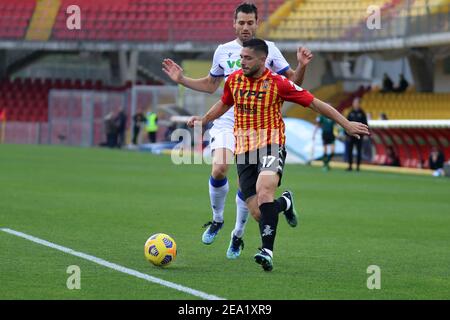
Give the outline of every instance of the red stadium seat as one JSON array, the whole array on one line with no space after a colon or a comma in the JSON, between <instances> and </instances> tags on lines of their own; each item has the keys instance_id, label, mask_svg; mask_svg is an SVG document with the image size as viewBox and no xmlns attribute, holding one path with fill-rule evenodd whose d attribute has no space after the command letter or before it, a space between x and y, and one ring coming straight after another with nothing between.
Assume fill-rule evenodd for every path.
<instances>
[{"instance_id":1,"label":"red stadium seat","mask_svg":"<svg viewBox=\"0 0 450 320\"><path fill-rule=\"evenodd\" d=\"M90 32L80 32L76 33L66 32L65 22L66 14L64 9L74 1L68 0L63 0L52 34L52 39L63 40L74 40L143 41L193 41L204 42L217 41L222 42L232 39L234 35L230 21L230 17L234 9L243 0L172 0L168 1L160 0L142 0L138 1L118 0L102 0L92 1L78 0L79 5L83 7L84 16L83 27ZM270 1L257 0L256 3L261 9L268 5L268 14L273 13L283 2L282 0Z\"/></svg>"},{"instance_id":2,"label":"red stadium seat","mask_svg":"<svg viewBox=\"0 0 450 320\"><path fill-rule=\"evenodd\" d=\"M27 30L28 24L31 19L36 4L36 0L23 0L15 2L0 0L0 38L7 39L23 39L25 35L25 31Z\"/></svg>"}]
</instances>

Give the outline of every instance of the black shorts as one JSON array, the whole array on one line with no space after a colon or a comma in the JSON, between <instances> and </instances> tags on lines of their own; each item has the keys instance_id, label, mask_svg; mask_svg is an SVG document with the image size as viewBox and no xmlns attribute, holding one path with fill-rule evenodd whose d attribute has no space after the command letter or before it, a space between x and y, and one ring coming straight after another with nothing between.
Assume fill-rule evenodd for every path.
<instances>
[{"instance_id":1,"label":"black shorts","mask_svg":"<svg viewBox=\"0 0 450 320\"><path fill-rule=\"evenodd\" d=\"M266 147L250 152L243 153L236 156L237 169L239 178L239 183L240 189L246 200L252 196L256 195L256 184L259 174L263 171L269 171L276 172L280 177L278 185L280 187L286 156L286 152L285 147L273 144Z\"/></svg>"},{"instance_id":2,"label":"black shorts","mask_svg":"<svg viewBox=\"0 0 450 320\"><path fill-rule=\"evenodd\" d=\"M322 136L323 144L326 145L333 144L335 141L335 137L333 133L331 132L325 132L321 134L323 135Z\"/></svg>"}]
</instances>

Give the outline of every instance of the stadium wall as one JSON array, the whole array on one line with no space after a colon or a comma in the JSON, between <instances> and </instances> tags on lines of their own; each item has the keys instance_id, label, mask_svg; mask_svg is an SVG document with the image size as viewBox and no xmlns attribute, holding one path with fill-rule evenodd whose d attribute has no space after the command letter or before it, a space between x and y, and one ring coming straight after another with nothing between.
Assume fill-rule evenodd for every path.
<instances>
[{"instance_id":1,"label":"stadium wall","mask_svg":"<svg viewBox=\"0 0 450 320\"><path fill-rule=\"evenodd\" d=\"M313 90L319 87L323 84L323 80L327 75L326 64L326 60L324 56L319 53L314 55L314 58L308 66L305 75L304 83L303 87L308 90ZM292 68L295 69L298 63L296 56L296 52L283 52L283 54ZM327 76L330 76L329 72Z\"/></svg>"}]
</instances>

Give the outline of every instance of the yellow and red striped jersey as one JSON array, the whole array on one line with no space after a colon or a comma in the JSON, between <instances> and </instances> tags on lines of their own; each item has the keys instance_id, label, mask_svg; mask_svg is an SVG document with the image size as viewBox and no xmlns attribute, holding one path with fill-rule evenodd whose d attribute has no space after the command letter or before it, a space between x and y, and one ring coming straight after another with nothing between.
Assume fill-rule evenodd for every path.
<instances>
[{"instance_id":1,"label":"yellow and red striped jersey","mask_svg":"<svg viewBox=\"0 0 450 320\"><path fill-rule=\"evenodd\" d=\"M285 145L285 125L282 117L281 108L284 101L290 101L301 105L308 108L315 97L309 92L296 85L285 77L272 72L267 68L261 77L256 79L244 76L242 69L235 72L229 76L225 84L222 102L228 106L234 105L234 116L235 120L234 129L234 134L236 138L236 149L235 153L239 154L265 147L271 144Z\"/></svg>"}]
</instances>

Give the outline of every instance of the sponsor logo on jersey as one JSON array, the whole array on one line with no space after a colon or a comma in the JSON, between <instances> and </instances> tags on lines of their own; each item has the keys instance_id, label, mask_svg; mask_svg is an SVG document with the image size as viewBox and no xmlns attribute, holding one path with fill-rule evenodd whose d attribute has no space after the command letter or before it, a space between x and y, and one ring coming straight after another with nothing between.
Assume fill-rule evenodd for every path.
<instances>
[{"instance_id":1,"label":"sponsor logo on jersey","mask_svg":"<svg viewBox=\"0 0 450 320\"><path fill-rule=\"evenodd\" d=\"M237 59L239 60L227 60L227 64L230 69L239 68L240 70L241 66L241 59Z\"/></svg>"},{"instance_id":2,"label":"sponsor logo on jersey","mask_svg":"<svg viewBox=\"0 0 450 320\"><path fill-rule=\"evenodd\" d=\"M266 94L266 91L257 91L240 89L239 92L239 96L248 98L255 97L260 100L262 100Z\"/></svg>"},{"instance_id":3,"label":"sponsor logo on jersey","mask_svg":"<svg viewBox=\"0 0 450 320\"><path fill-rule=\"evenodd\" d=\"M248 114L257 114L257 110L256 106L250 106L246 104L238 104L235 106L238 111L238 112Z\"/></svg>"}]
</instances>

